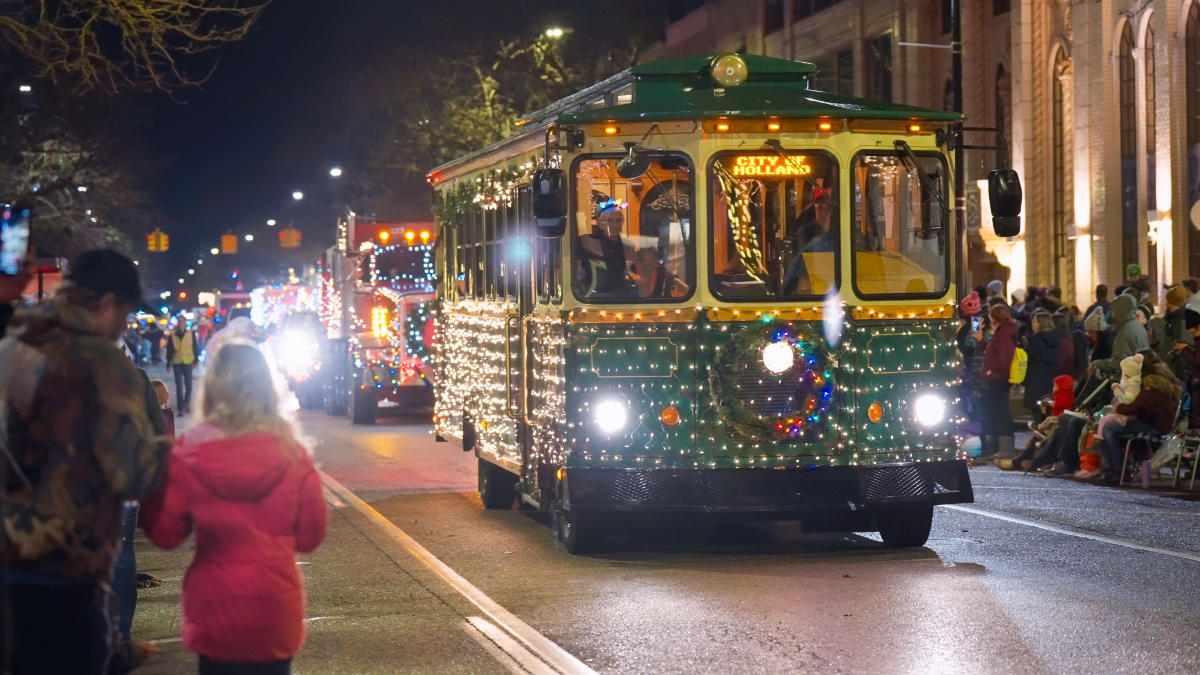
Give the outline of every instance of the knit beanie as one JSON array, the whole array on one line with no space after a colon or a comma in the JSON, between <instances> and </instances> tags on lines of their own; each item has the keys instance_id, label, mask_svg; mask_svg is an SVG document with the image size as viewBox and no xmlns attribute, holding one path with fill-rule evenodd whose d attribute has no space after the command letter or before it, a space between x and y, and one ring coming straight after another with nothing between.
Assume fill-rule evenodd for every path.
<instances>
[{"instance_id":1,"label":"knit beanie","mask_svg":"<svg viewBox=\"0 0 1200 675\"><path fill-rule=\"evenodd\" d=\"M975 317L980 311L981 307L981 303L979 295L976 291L971 291L960 303L960 309L963 315L969 317Z\"/></svg>"},{"instance_id":2,"label":"knit beanie","mask_svg":"<svg viewBox=\"0 0 1200 675\"><path fill-rule=\"evenodd\" d=\"M996 295L1002 295L1004 284L1001 280L996 279L991 281L987 285L987 289L991 294Z\"/></svg>"},{"instance_id":3,"label":"knit beanie","mask_svg":"<svg viewBox=\"0 0 1200 675\"><path fill-rule=\"evenodd\" d=\"M1189 297L1189 294L1186 288L1178 284L1171 287L1166 294L1166 303L1177 308L1185 306Z\"/></svg>"},{"instance_id":4,"label":"knit beanie","mask_svg":"<svg viewBox=\"0 0 1200 675\"><path fill-rule=\"evenodd\" d=\"M1105 319L1103 310L1097 307L1084 319L1084 330L1090 332L1103 332L1107 327L1107 323Z\"/></svg>"}]
</instances>

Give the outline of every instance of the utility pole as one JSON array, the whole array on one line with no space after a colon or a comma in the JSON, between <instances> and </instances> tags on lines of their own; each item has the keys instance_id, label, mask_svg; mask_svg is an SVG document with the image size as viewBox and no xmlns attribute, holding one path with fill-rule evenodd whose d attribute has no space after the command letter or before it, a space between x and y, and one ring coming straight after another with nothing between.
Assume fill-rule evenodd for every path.
<instances>
[{"instance_id":1,"label":"utility pole","mask_svg":"<svg viewBox=\"0 0 1200 675\"><path fill-rule=\"evenodd\" d=\"M955 204L954 213L956 229L955 253L956 269L955 275L956 291L960 298L966 290L967 266L966 256L968 249L967 240L965 188L964 139L963 122L958 121L958 133L954 135L955 139L953 159L954 165L954 184ZM952 102L954 111L960 114L964 113L963 78L961 0L951 0L951 12Z\"/></svg>"}]
</instances>

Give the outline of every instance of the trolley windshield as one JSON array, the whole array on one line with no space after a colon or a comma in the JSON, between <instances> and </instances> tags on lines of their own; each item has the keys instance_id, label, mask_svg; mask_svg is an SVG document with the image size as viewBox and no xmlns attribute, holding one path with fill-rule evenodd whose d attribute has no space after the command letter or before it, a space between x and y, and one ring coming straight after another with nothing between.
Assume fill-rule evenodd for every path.
<instances>
[{"instance_id":1,"label":"trolley windshield","mask_svg":"<svg viewBox=\"0 0 1200 675\"><path fill-rule=\"evenodd\" d=\"M649 165L644 172L632 178L621 177L616 168L621 157L586 157L576 162L574 170L575 202L577 206L573 236L573 290L578 299L593 302L681 301L690 296L695 285L694 272L695 244L692 223L692 169L684 155L668 154L643 158Z\"/></svg>"},{"instance_id":2,"label":"trolley windshield","mask_svg":"<svg viewBox=\"0 0 1200 675\"><path fill-rule=\"evenodd\" d=\"M837 286L837 254L841 232L839 195L837 185L838 166L833 157L817 151L789 150L785 153L769 150L718 153L710 165L712 260L712 291L719 297L732 300L762 300L781 297L822 296Z\"/></svg>"},{"instance_id":3,"label":"trolley windshield","mask_svg":"<svg viewBox=\"0 0 1200 675\"><path fill-rule=\"evenodd\" d=\"M908 170L897 154L860 153L854 160L851 171L853 206L854 286L861 297L883 297L914 296L939 297L946 292L949 278L947 247L949 215L942 205L946 200L947 172L945 163L939 155L921 154L915 155L916 167L927 176L923 182L917 172ZM932 191L941 191L941 201Z\"/></svg>"}]
</instances>

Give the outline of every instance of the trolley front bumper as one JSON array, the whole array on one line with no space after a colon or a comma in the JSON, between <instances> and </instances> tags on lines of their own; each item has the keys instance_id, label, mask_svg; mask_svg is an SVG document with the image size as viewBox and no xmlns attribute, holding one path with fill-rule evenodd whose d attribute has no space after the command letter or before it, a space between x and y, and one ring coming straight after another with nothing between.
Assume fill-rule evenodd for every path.
<instances>
[{"instance_id":1,"label":"trolley front bumper","mask_svg":"<svg viewBox=\"0 0 1200 675\"><path fill-rule=\"evenodd\" d=\"M760 468L675 470L655 469L568 468L560 489L564 507L569 509L727 512L855 513L875 510L892 505L930 505L973 502L973 492L965 461L948 461L859 466L814 467L781 470Z\"/></svg>"}]
</instances>

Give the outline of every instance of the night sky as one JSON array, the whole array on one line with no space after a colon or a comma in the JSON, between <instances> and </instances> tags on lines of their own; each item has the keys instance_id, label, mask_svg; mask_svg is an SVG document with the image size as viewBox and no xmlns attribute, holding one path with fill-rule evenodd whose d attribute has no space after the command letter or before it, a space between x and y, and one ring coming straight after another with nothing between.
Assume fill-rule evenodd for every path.
<instances>
[{"instance_id":1,"label":"night sky","mask_svg":"<svg viewBox=\"0 0 1200 675\"><path fill-rule=\"evenodd\" d=\"M330 166L362 167L374 138L371 120L376 117L377 89L387 84L389 68L421 68L420 59L400 61L398 46L435 54L445 46L476 42L492 44L503 36L534 35L547 26L571 22L571 8L580 2L451 0L428 4L396 0L273 0L247 39L224 48L215 74L201 87L155 98L147 141L158 165L149 185L166 216L174 254L181 262L217 245L221 232L275 237L264 222L269 218L295 223L304 233L306 244L332 244L335 214L344 202L344 189L328 173ZM378 213L381 219L428 218L428 195L394 206L391 213ZM294 188L304 191L307 199L297 204L289 196Z\"/></svg>"}]
</instances>

